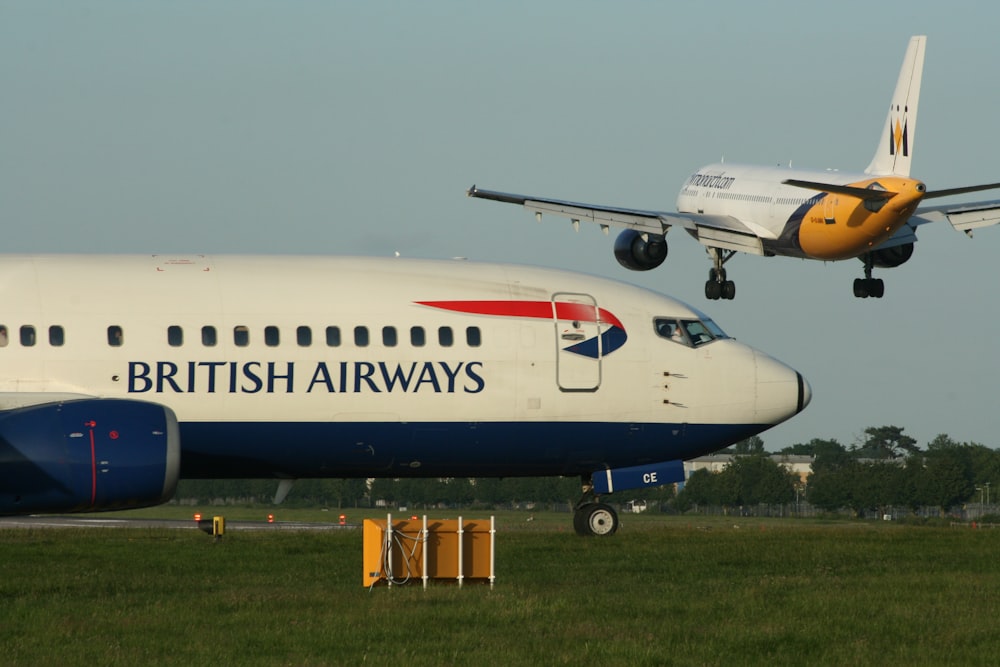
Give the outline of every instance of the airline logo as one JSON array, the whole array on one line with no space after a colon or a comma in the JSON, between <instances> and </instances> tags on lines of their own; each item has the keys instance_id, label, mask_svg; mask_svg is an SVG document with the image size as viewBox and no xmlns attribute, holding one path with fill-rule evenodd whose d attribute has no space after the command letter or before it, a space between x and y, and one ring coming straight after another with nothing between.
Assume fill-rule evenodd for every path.
<instances>
[{"instance_id":1,"label":"airline logo","mask_svg":"<svg viewBox=\"0 0 1000 667\"><path fill-rule=\"evenodd\" d=\"M890 155L901 155L905 157L909 156L908 143L908 133L905 115L901 123L899 118L896 118L894 127L890 124L891 137L890 140Z\"/></svg>"},{"instance_id":2,"label":"airline logo","mask_svg":"<svg viewBox=\"0 0 1000 667\"><path fill-rule=\"evenodd\" d=\"M565 301L474 301L423 301L416 304L456 312L501 317L570 321L596 324L600 333L563 348L564 351L595 359L608 355L622 347L628 339L624 326L616 316L607 310L588 304Z\"/></svg>"}]
</instances>

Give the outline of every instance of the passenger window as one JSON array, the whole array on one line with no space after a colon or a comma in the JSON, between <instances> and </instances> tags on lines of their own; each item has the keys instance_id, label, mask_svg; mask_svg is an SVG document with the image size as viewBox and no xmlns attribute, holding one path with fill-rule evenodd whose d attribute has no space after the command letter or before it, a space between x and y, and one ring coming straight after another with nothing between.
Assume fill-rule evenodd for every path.
<instances>
[{"instance_id":1,"label":"passenger window","mask_svg":"<svg viewBox=\"0 0 1000 667\"><path fill-rule=\"evenodd\" d=\"M34 326L28 325L23 325L20 329L20 341L22 346L30 347L35 345L36 341L36 334Z\"/></svg>"},{"instance_id":2,"label":"passenger window","mask_svg":"<svg viewBox=\"0 0 1000 667\"><path fill-rule=\"evenodd\" d=\"M168 327L167 336L168 344L173 347L178 347L183 345L183 328L177 325L172 325Z\"/></svg>"},{"instance_id":3,"label":"passenger window","mask_svg":"<svg viewBox=\"0 0 1000 667\"><path fill-rule=\"evenodd\" d=\"M217 332L215 326L203 326L201 330L202 345L209 347L214 347L217 343Z\"/></svg>"},{"instance_id":4,"label":"passenger window","mask_svg":"<svg viewBox=\"0 0 1000 667\"><path fill-rule=\"evenodd\" d=\"M265 327L264 333L265 345L272 347L279 346L280 340L279 327L272 325L270 325Z\"/></svg>"},{"instance_id":5,"label":"passenger window","mask_svg":"<svg viewBox=\"0 0 1000 667\"><path fill-rule=\"evenodd\" d=\"M56 347L64 345L64 330L62 326L56 325L49 326L49 344Z\"/></svg>"},{"instance_id":6,"label":"passenger window","mask_svg":"<svg viewBox=\"0 0 1000 667\"><path fill-rule=\"evenodd\" d=\"M107 332L108 344L113 347L119 347L123 345L123 330L121 326L115 325L108 326Z\"/></svg>"},{"instance_id":7,"label":"passenger window","mask_svg":"<svg viewBox=\"0 0 1000 667\"><path fill-rule=\"evenodd\" d=\"M366 347L369 343L369 333L367 327L361 326L354 327L354 342L357 347Z\"/></svg>"},{"instance_id":8,"label":"passenger window","mask_svg":"<svg viewBox=\"0 0 1000 667\"><path fill-rule=\"evenodd\" d=\"M481 332L479 327L472 326L466 329L466 341L468 346L473 347L479 347L481 344Z\"/></svg>"},{"instance_id":9,"label":"passenger window","mask_svg":"<svg viewBox=\"0 0 1000 667\"><path fill-rule=\"evenodd\" d=\"M426 337L424 328L419 326L415 326L410 328L410 341L412 346L417 347L423 347L426 343Z\"/></svg>"},{"instance_id":10,"label":"passenger window","mask_svg":"<svg viewBox=\"0 0 1000 667\"><path fill-rule=\"evenodd\" d=\"M297 344L302 347L306 347L311 346L312 340L311 328L307 326L298 326L296 332L296 336Z\"/></svg>"},{"instance_id":11,"label":"passenger window","mask_svg":"<svg viewBox=\"0 0 1000 667\"><path fill-rule=\"evenodd\" d=\"M243 325L239 325L234 328L233 334L234 336L234 344L239 347L245 347L249 345L249 328Z\"/></svg>"},{"instance_id":12,"label":"passenger window","mask_svg":"<svg viewBox=\"0 0 1000 667\"><path fill-rule=\"evenodd\" d=\"M382 342L385 347L396 347L398 339L396 328L391 326L387 326L382 328Z\"/></svg>"},{"instance_id":13,"label":"passenger window","mask_svg":"<svg viewBox=\"0 0 1000 667\"><path fill-rule=\"evenodd\" d=\"M454 343L454 336L451 327L443 326L438 329L438 336L439 344L443 347L451 347Z\"/></svg>"},{"instance_id":14,"label":"passenger window","mask_svg":"<svg viewBox=\"0 0 1000 667\"><path fill-rule=\"evenodd\" d=\"M326 344L330 347L337 347L341 345L341 335L340 328L336 326L328 326L326 329Z\"/></svg>"},{"instance_id":15,"label":"passenger window","mask_svg":"<svg viewBox=\"0 0 1000 667\"><path fill-rule=\"evenodd\" d=\"M0 325L0 347L6 347L9 342L9 336L7 328L5 325Z\"/></svg>"}]
</instances>

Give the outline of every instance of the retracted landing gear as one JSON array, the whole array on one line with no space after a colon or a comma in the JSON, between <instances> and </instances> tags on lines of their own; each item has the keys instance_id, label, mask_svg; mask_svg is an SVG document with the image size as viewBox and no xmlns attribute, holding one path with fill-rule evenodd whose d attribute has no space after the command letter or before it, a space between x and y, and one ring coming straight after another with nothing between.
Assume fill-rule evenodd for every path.
<instances>
[{"instance_id":1,"label":"retracted landing gear","mask_svg":"<svg viewBox=\"0 0 1000 667\"><path fill-rule=\"evenodd\" d=\"M874 264L874 259L871 252L863 256L865 278L859 278L854 280L853 288L854 296L860 298L882 298L884 294L884 283L882 279L872 279L872 271Z\"/></svg>"},{"instance_id":2,"label":"retracted landing gear","mask_svg":"<svg viewBox=\"0 0 1000 667\"><path fill-rule=\"evenodd\" d=\"M617 514L611 506L597 501L589 477L582 477L583 495L579 502L575 505L573 522L576 533L582 536L611 536L618 530L619 522Z\"/></svg>"},{"instance_id":3,"label":"retracted landing gear","mask_svg":"<svg viewBox=\"0 0 1000 667\"><path fill-rule=\"evenodd\" d=\"M732 250L728 251L715 247L706 249L713 262L713 267L709 273L709 279L705 284L705 295L707 299L712 300L724 299L731 300L735 297L735 282L727 279L726 272L723 266L736 252Z\"/></svg>"}]
</instances>

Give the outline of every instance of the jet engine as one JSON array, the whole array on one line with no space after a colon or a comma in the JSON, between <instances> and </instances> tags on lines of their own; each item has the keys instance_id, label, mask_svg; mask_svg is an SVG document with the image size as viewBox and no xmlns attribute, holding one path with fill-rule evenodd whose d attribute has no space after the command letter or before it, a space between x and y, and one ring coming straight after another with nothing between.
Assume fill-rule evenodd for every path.
<instances>
[{"instance_id":1,"label":"jet engine","mask_svg":"<svg viewBox=\"0 0 1000 667\"><path fill-rule=\"evenodd\" d=\"M646 271L656 268L662 264L666 258L668 253L667 242L662 234L656 234L642 233L632 229L626 229L618 235L615 242L614 253L617 260L625 268L636 271Z\"/></svg>"},{"instance_id":2,"label":"jet engine","mask_svg":"<svg viewBox=\"0 0 1000 667\"><path fill-rule=\"evenodd\" d=\"M176 417L170 409L157 404L131 400L109 399L83 399L58 403L51 403L0 412L0 515L113 510L150 506L166 502L175 492L180 466L180 439Z\"/></svg>"},{"instance_id":3,"label":"jet engine","mask_svg":"<svg viewBox=\"0 0 1000 667\"><path fill-rule=\"evenodd\" d=\"M910 259L914 250L914 243L903 244L876 250L871 253L874 267L889 268L897 267Z\"/></svg>"}]
</instances>

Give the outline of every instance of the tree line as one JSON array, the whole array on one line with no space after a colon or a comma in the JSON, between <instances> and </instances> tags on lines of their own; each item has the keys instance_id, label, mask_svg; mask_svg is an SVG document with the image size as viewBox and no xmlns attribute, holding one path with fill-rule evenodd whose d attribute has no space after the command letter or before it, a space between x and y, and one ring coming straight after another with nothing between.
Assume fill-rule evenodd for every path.
<instances>
[{"instance_id":1,"label":"tree line","mask_svg":"<svg viewBox=\"0 0 1000 667\"><path fill-rule=\"evenodd\" d=\"M772 459L757 435L719 453L733 454L733 461L719 473L696 469L675 497L673 485L625 492L617 500L646 500L661 508L681 512L704 506L729 507L790 504L802 500L823 511L884 512L886 507L907 508L937 507L942 513L961 503L993 501L986 494L1000 494L1000 452L977 443L958 443L943 433L922 448L898 426L867 427L862 441L846 447L833 439L817 439L783 448L778 454L812 456L812 471L805 483ZM544 478L363 479L306 479L295 482L285 502L291 506L360 507L387 506L418 508L445 506L501 507L551 503L574 504L581 495L579 478L548 477ZM182 480L175 498L190 502L271 502L277 488L275 480Z\"/></svg>"},{"instance_id":2,"label":"tree line","mask_svg":"<svg viewBox=\"0 0 1000 667\"><path fill-rule=\"evenodd\" d=\"M923 449L898 426L867 427L863 442L846 447L835 440L816 439L782 449L779 454L812 456L811 473L805 483L768 457L759 438L744 441L732 450L734 461L717 475L701 469L690 476L676 500L676 507L682 511L698 505L730 507L764 504L782 505L801 499L818 509L833 512L848 508L858 515L871 510L882 515L888 507L903 508L913 511L926 507L935 507L943 514L951 508L964 503L984 503L993 500L986 496L1000 484L1000 452L977 443L960 443L943 434L938 436Z\"/></svg>"}]
</instances>

